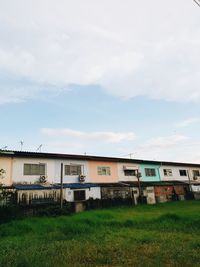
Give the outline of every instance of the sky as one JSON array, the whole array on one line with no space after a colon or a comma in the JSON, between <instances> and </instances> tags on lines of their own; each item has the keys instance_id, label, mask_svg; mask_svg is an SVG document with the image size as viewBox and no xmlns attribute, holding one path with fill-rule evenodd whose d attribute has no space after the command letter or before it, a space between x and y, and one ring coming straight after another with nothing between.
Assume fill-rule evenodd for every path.
<instances>
[{"instance_id":1,"label":"sky","mask_svg":"<svg viewBox=\"0 0 200 267\"><path fill-rule=\"evenodd\" d=\"M125 0L56 0L6 0L0 0L0 117L1 121L0 148L21 150L20 141L23 141L22 150L36 152L41 144L41 152L56 152L70 154L79 154L173 161L200 162L200 52L200 7L192 0L147 1Z\"/></svg>"}]
</instances>

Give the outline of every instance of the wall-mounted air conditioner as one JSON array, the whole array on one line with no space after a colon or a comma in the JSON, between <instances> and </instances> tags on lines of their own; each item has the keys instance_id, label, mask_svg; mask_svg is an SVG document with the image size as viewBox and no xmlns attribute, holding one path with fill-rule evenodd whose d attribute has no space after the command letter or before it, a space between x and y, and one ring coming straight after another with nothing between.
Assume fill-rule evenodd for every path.
<instances>
[{"instance_id":1,"label":"wall-mounted air conditioner","mask_svg":"<svg viewBox=\"0 0 200 267\"><path fill-rule=\"evenodd\" d=\"M83 175L79 175L79 182L82 182L80 183L85 182L85 177L87 176Z\"/></svg>"},{"instance_id":2,"label":"wall-mounted air conditioner","mask_svg":"<svg viewBox=\"0 0 200 267\"><path fill-rule=\"evenodd\" d=\"M47 181L47 176L43 175L40 175L39 179L39 183L46 183Z\"/></svg>"}]
</instances>

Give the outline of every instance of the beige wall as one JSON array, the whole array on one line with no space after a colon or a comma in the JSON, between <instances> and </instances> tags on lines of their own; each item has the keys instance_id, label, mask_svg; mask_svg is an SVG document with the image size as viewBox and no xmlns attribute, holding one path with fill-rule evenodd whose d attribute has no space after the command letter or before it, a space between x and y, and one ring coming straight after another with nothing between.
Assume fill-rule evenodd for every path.
<instances>
[{"instance_id":1,"label":"beige wall","mask_svg":"<svg viewBox=\"0 0 200 267\"><path fill-rule=\"evenodd\" d=\"M6 185L8 186L12 184L12 167L13 159L10 157L0 157L0 169L2 169L6 172L0 177L0 183L4 184L2 185Z\"/></svg>"},{"instance_id":2,"label":"beige wall","mask_svg":"<svg viewBox=\"0 0 200 267\"><path fill-rule=\"evenodd\" d=\"M88 164L89 174L89 178L90 182L97 183L113 183L118 182L118 173L117 162L113 162L95 161L89 161ZM98 175L97 168L98 167L110 167L111 173L111 175Z\"/></svg>"},{"instance_id":3,"label":"beige wall","mask_svg":"<svg viewBox=\"0 0 200 267\"><path fill-rule=\"evenodd\" d=\"M124 166L134 168L135 170L139 170L139 164L125 163L120 163L116 164L118 165L118 171L119 181L126 182L138 181L138 180L136 176L125 176L124 170Z\"/></svg>"}]
</instances>

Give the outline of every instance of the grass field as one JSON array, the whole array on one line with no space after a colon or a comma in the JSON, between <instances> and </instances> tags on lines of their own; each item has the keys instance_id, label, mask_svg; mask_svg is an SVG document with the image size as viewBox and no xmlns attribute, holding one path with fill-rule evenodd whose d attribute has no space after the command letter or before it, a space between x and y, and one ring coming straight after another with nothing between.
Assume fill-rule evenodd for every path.
<instances>
[{"instance_id":1,"label":"grass field","mask_svg":"<svg viewBox=\"0 0 200 267\"><path fill-rule=\"evenodd\" d=\"M177 202L161 204L153 206L124 207L109 209L90 211L65 217L47 218L32 218L14 221L0 225L0 266L17 266L21 267L28 266L104 266L183 266L200 266L200 201L185 201L183 202Z\"/></svg>"}]
</instances>

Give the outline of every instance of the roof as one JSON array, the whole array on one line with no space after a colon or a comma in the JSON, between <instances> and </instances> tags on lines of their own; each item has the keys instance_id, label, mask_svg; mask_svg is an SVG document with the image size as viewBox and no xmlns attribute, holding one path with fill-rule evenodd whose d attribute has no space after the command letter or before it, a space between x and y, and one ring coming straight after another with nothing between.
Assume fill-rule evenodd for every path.
<instances>
[{"instance_id":1,"label":"roof","mask_svg":"<svg viewBox=\"0 0 200 267\"><path fill-rule=\"evenodd\" d=\"M184 181L179 181L173 180L175 181L154 181L156 182L151 181L147 182L149 181L142 182L144 181L140 181L140 185L143 187L152 186L167 186L182 185L188 185L188 182ZM137 186L138 188L138 182L136 181L132 182L125 182L131 186Z\"/></svg>"},{"instance_id":2,"label":"roof","mask_svg":"<svg viewBox=\"0 0 200 267\"><path fill-rule=\"evenodd\" d=\"M46 186L48 185L34 184L16 184L12 186L14 187L14 188L18 190L43 190L47 189L47 190L55 188L53 187L55 186L51 185Z\"/></svg>"},{"instance_id":3,"label":"roof","mask_svg":"<svg viewBox=\"0 0 200 267\"><path fill-rule=\"evenodd\" d=\"M128 183L123 182L119 182L117 183L99 183L99 186L102 187L130 187L130 183L126 182Z\"/></svg>"},{"instance_id":4,"label":"roof","mask_svg":"<svg viewBox=\"0 0 200 267\"><path fill-rule=\"evenodd\" d=\"M61 159L59 160L66 159L70 159L70 160L74 159L78 160L99 161L122 162L123 163L144 164L157 164L166 166L168 165L175 166L196 167L200 168L200 164L190 163L161 161L157 161L138 159L132 159L113 157L96 156L86 155L82 155L68 154L52 153L36 152L24 151L4 150L0 150L0 157L17 157L22 158L27 157L32 158L36 158L57 159Z\"/></svg>"},{"instance_id":5,"label":"roof","mask_svg":"<svg viewBox=\"0 0 200 267\"><path fill-rule=\"evenodd\" d=\"M63 188L77 189L90 188L95 187L99 187L99 186L98 184L88 183L65 183L64 185L63 183ZM58 188L60 188L60 184L58 184L54 185Z\"/></svg>"},{"instance_id":6,"label":"roof","mask_svg":"<svg viewBox=\"0 0 200 267\"><path fill-rule=\"evenodd\" d=\"M110 183L97 183L99 184L91 183L64 183L63 185L63 189L67 188L72 189L85 189L95 187L138 187L138 182L134 181L136 182L130 182ZM44 190L59 189L61 188L60 184L45 185L39 184L16 184L12 186L14 187L7 187L9 188L13 188L19 190ZM194 181L190 183L186 181L168 181L148 182L144 182L140 182L141 187L156 186L165 186L184 185L200 185L200 182L194 182Z\"/></svg>"},{"instance_id":7,"label":"roof","mask_svg":"<svg viewBox=\"0 0 200 267\"><path fill-rule=\"evenodd\" d=\"M12 186L18 190L46 190L55 189L59 189L61 188L60 184L45 185L37 184L16 184ZM67 188L74 189L90 188L93 187L99 187L99 185L90 183L83 184L77 183L70 183L66 184L63 184L63 189Z\"/></svg>"}]
</instances>

